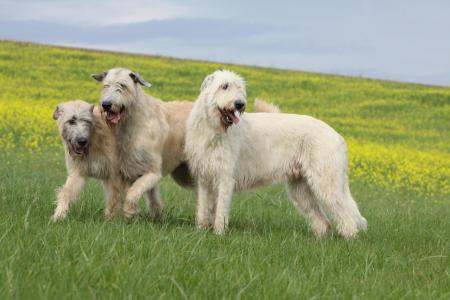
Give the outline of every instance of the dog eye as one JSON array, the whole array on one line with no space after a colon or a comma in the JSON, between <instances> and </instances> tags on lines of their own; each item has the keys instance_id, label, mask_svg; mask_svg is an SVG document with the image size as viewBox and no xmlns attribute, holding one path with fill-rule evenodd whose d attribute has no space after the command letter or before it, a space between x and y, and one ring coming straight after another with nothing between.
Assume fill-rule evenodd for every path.
<instances>
[{"instance_id":1,"label":"dog eye","mask_svg":"<svg viewBox=\"0 0 450 300\"><path fill-rule=\"evenodd\" d=\"M222 89L225 90L227 90L229 85L227 84L229 83L226 83L222 85Z\"/></svg>"},{"instance_id":2,"label":"dog eye","mask_svg":"<svg viewBox=\"0 0 450 300\"><path fill-rule=\"evenodd\" d=\"M90 120L86 119L81 119L80 121L84 122L88 125L90 126L92 123Z\"/></svg>"},{"instance_id":3,"label":"dog eye","mask_svg":"<svg viewBox=\"0 0 450 300\"><path fill-rule=\"evenodd\" d=\"M119 84L120 88L122 89L126 89L126 85L124 84Z\"/></svg>"}]
</instances>

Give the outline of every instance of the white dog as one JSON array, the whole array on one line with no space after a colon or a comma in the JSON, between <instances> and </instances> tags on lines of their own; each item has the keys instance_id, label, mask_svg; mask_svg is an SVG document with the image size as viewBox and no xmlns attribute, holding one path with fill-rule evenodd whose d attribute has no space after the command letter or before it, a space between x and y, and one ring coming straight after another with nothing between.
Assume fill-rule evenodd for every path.
<instances>
[{"instance_id":1,"label":"white dog","mask_svg":"<svg viewBox=\"0 0 450 300\"><path fill-rule=\"evenodd\" d=\"M197 182L197 227L204 228L212 222L216 233L223 234L227 226L233 190L242 191L277 182L286 182L289 193L294 203L305 215L313 231L320 237L331 231L331 226L324 212L328 213L335 222L339 233L346 238L354 238L359 231L367 229L367 222L361 215L351 195L346 174L347 166L346 144L341 136L329 126L321 121L308 116L276 113L243 113L246 105L246 91L243 79L231 71L217 71L205 78L202 84L200 94L187 121L186 145L185 149L191 171ZM214 219L209 220L212 214Z\"/></svg>"}]
</instances>

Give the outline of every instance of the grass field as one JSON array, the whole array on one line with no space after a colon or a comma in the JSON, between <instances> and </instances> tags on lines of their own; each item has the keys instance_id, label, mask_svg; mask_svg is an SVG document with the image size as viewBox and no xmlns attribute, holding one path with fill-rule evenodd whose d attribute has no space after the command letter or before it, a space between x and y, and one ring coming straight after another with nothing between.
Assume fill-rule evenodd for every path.
<instances>
[{"instance_id":1,"label":"grass field","mask_svg":"<svg viewBox=\"0 0 450 300\"><path fill-rule=\"evenodd\" d=\"M194 100L205 75L225 65L212 63L79 50L10 42L0 43L0 298L89 298L188 298L264 298L450 299L450 88L230 65L224 66L246 77L249 101L257 96L279 104L283 111L307 114L325 120L348 140L352 192L369 224L369 231L353 241L347 242L335 235L323 240L316 240L289 201L283 187L277 186L235 195L228 234L220 237L210 232L196 231L194 224L195 197L193 193L176 186L170 178L164 178L162 192L165 205L165 220L161 223L152 223L143 211L132 223L119 219L107 221L103 218L102 192L98 182L92 181L73 206L67 220L57 224L49 222L53 210L54 190L64 182L66 174L61 143L51 116L57 103L77 98L96 103L99 97L99 85L88 75L116 66L128 67L141 73L153 86L148 92L165 100L178 99Z\"/></svg>"}]
</instances>

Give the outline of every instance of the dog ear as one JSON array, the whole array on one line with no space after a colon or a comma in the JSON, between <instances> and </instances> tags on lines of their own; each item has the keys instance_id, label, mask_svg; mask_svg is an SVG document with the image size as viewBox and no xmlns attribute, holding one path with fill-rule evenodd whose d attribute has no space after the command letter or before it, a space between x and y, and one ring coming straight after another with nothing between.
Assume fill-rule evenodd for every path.
<instances>
[{"instance_id":1,"label":"dog ear","mask_svg":"<svg viewBox=\"0 0 450 300\"><path fill-rule=\"evenodd\" d=\"M151 87L151 84L144 79L139 73L135 72L131 72L129 75L135 83L138 83L142 85L143 86L147 87Z\"/></svg>"},{"instance_id":2,"label":"dog ear","mask_svg":"<svg viewBox=\"0 0 450 300\"><path fill-rule=\"evenodd\" d=\"M90 76L94 79L100 82L102 82L105 77L106 77L107 73L107 71L105 71L99 74L91 74Z\"/></svg>"},{"instance_id":3,"label":"dog ear","mask_svg":"<svg viewBox=\"0 0 450 300\"><path fill-rule=\"evenodd\" d=\"M57 105L55 110L53 114L53 119L56 120L59 118L62 112L61 106L59 105Z\"/></svg>"},{"instance_id":4,"label":"dog ear","mask_svg":"<svg viewBox=\"0 0 450 300\"><path fill-rule=\"evenodd\" d=\"M212 74L211 74L207 76L204 80L201 85L200 91L202 91L210 85L214 79L214 75Z\"/></svg>"}]
</instances>

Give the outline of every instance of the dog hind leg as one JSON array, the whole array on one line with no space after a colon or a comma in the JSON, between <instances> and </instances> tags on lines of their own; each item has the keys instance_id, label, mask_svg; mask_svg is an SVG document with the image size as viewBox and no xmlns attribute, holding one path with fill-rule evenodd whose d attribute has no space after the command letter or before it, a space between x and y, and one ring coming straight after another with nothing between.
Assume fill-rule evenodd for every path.
<instances>
[{"instance_id":1,"label":"dog hind leg","mask_svg":"<svg viewBox=\"0 0 450 300\"><path fill-rule=\"evenodd\" d=\"M344 199L347 205L352 212L353 218L356 220L358 227L359 230L366 231L368 226L367 221L361 214L358 208L356 203L351 194L348 181L348 179L346 176L344 184Z\"/></svg>"},{"instance_id":2,"label":"dog hind leg","mask_svg":"<svg viewBox=\"0 0 450 300\"><path fill-rule=\"evenodd\" d=\"M158 220L162 218L163 208L163 207L160 194L160 190L159 185L157 185L149 191L147 192L149 209L149 213L151 218L155 220Z\"/></svg>"},{"instance_id":3,"label":"dog hind leg","mask_svg":"<svg viewBox=\"0 0 450 300\"><path fill-rule=\"evenodd\" d=\"M318 200L322 207L332 218L336 222L338 233L348 240L357 236L358 231L364 227L362 223L366 220L361 216L356 204L353 199L346 194L346 180L345 169L339 168L336 157L330 157L322 162L321 168L313 168L308 171L305 177L314 197Z\"/></svg>"},{"instance_id":4,"label":"dog hind leg","mask_svg":"<svg viewBox=\"0 0 450 300\"><path fill-rule=\"evenodd\" d=\"M119 214L121 210L121 193L120 184L116 182L113 181L115 180L108 180L103 182L104 191L105 195L105 215L108 219L109 218L113 217Z\"/></svg>"},{"instance_id":5,"label":"dog hind leg","mask_svg":"<svg viewBox=\"0 0 450 300\"><path fill-rule=\"evenodd\" d=\"M288 191L291 199L296 207L305 217L311 228L318 238L322 237L328 234L331 230L331 225L326 216L321 209L319 205L313 196L307 184L304 180L295 180L288 183Z\"/></svg>"}]
</instances>

